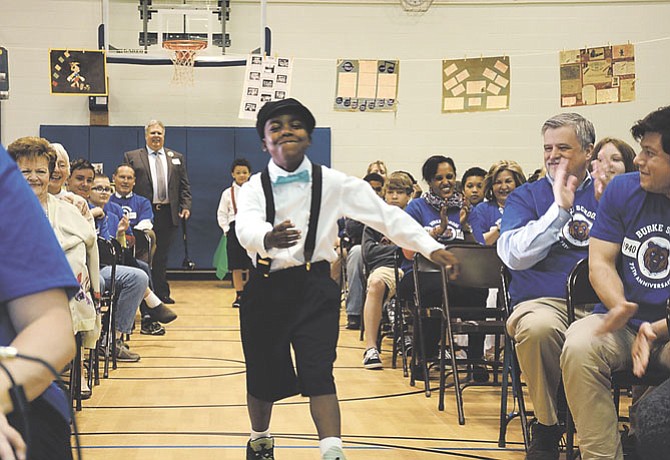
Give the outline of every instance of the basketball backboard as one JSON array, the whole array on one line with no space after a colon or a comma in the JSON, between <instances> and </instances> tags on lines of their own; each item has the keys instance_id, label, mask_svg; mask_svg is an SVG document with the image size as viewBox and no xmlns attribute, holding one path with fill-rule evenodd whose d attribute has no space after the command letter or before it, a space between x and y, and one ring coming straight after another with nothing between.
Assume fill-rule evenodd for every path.
<instances>
[{"instance_id":1,"label":"basketball backboard","mask_svg":"<svg viewBox=\"0 0 670 460\"><path fill-rule=\"evenodd\" d=\"M198 52L195 61L196 66L238 65L246 63L246 55L261 49L262 27L261 22L260 5L247 3L230 6L230 0L103 0L103 29L100 37L106 51L108 63L153 64L171 64L169 50L164 49L163 42L171 40L201 40L206 42L206 47Z\"/></svg>"}]
</instances>

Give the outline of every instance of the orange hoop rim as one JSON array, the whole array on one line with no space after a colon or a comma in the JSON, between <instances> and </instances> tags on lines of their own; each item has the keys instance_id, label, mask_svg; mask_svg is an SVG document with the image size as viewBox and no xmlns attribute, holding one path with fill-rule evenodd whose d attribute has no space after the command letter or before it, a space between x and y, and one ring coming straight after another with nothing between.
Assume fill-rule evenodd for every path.
<instances>
[{"instance_id":1,"label":"orange hoop rim","mask_svg":"<svg viewBox=\"0 0 670 460\"><path fill-rule=\"evenodd\" d=\"M169 40L162 43L163 48L173 51L196 51L201 50L207 48L208 42L204 40Z\"/></svg>"}]
</instances>

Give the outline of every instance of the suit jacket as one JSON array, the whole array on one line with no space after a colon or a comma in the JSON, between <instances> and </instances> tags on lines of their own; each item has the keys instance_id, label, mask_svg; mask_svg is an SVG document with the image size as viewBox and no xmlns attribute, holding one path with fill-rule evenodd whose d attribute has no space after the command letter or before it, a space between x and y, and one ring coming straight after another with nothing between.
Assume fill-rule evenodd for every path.
<instances>
[{"instance_id":1,"label":"suit jacket","mask_svg":"<svg viewBox=\"0 0 670 460\"><path fill-rule=\"evenodd\" d=\"M178 213L183 209L191 209L192 200L189 182L183 156L182 154L168 148L164 146L164 150L167 156L168 191L168 197L171 207L172 221L175 226L179 225L180 219ZM147 149L145 148L135 150L124 153L124 161L132 166L135 171L136 180L134 188L134 192L147 198L153 204L153 184L149 162Z\"/></svg>"}]
</instances>

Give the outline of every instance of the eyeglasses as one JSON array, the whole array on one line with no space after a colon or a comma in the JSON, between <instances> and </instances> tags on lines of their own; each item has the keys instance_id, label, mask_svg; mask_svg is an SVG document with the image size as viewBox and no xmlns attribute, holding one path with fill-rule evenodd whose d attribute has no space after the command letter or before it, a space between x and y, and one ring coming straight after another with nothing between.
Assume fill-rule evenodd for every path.
<instances>
[{"instance_id":1,"label":"eyeglasses","mask_svg":"<svg viewBox=\"0 0 670 460\"><path fill-rule=\"evenodd\" d=\"M112 189L111 187L97 186L96 187L92 187L91 190L101 193L105 192L106 193L111 193Z\"/></svg>"}]
</instances>

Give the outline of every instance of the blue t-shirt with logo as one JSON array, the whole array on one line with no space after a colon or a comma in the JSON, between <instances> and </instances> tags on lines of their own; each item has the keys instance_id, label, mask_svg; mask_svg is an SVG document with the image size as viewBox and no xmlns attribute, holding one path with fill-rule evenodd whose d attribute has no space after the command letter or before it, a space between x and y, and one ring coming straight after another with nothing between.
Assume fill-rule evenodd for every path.
<instances>
[{"instance_id":1,"label":"blue t-shirt with logo","mask_svg":"<svg viewBox=\"0 0 670 460\"><path fill-rule=\"evenodd\" d=\"M429 230L440 225L441 220L440 213L423 198L411 200L405 209L409 215L427 230ZM445 244L452 242L459 242L464 240L464 235L461 227L460 218L460 209L456 207L451 207L448 212L449 223L444 235L438 238L438 242ZM401 267L406 274L412 270L412 261L403 260Z\"/></svg>"},{"instance_id":2,"label":"blue t-shirt with logo","mask_svg":"<svg viewBox=\"0 0 670 460\"><path fill-rule=\"evenodd\" d=\"M569 211L572 217L561 230L559 238L551 247L546 257L530 268L523 270L511 270L510 294L513 306L523 301L543 297L566 298L566 289L567 277L578 261L588 256L588 244L590 231L596 216L597 204L592 180L588 176L586 180L575 193L574 205ZM545 214L554 201L552 185L546 177L535 182L524 184L514 190L507 200L501 226L501 233L522 227L531 221L537 220Z\"/></svg>"},{"instance_id":3,"label":"blue t-shirt with logo","mask_svg":"<svg viewBox=\"0 0 670 460\"><path fill-rule=\"evenodd\" d=\"M504 208L499 206L496 201L489 201L485 202L482 202L475 206L472 210L469 217L469 223L472 229L473 236L478 243L485 245L484 234L490 231L491 227L499 223L502 218Z\"/></svg>"},{"instance_id":4,"label":"blue t-shirt with logo","mask_svg":"<svg viewBox=\"0 0 670 460\"><path fill-rule=\"evenodd\" d=\"M148 199L134 193L129 197L119 197L114 193L110 198L110 202L120 206L124 215L128 217L130 223L130 227L134 228L140 221L147 220L153 221L153 213L151 205Z\"/></svg>"},{"instance_id":5,"label":"blue t-shirt with logo","mask_svg":"<svg viewBox=\"0 0 670 460\"><path fill-rule=\"evenodd\" d=\"M79 289L79 285L59 244L43 209L14 162L0 145L0 215L5 216L0 221L0 346L8 346L17 335L5 306L11 300L57 288L66 289L68 296L72 297ZM40 396L56 409L68 421L70 413L68 397L53 383Z\"/></svg>"},{"instance_id":6,"label":"blue t-shirt with logo","mask_svg":"<svg viewBox=\"0 0 670 460\"><path fill-rule=\"evenodd\" d=\"M665 305L670 293L670 199L660 194L646 192L640 185L639 172L634 172L615 177L606 189L600 201L597 218L591 233L597 239L622 245L617 267L622 280L626 299L639 305L639 309L630 324L636 328L644 321L652 322L663 318L665 314ZM601 313L608 311L604 305L598 304L594 312Z\"/></svg>"}]
</instances>

